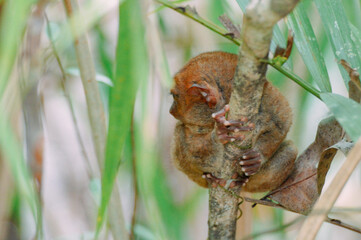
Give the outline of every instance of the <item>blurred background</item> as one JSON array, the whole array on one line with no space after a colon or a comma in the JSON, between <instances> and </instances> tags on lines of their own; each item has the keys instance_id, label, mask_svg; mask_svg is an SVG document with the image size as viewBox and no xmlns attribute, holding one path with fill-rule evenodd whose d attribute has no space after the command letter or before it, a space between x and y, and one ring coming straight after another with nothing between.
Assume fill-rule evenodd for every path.
<instances>
[{"instance_id":1,"label":"blurred background","mask_svg":"<svg viewBox=\"0 0 361 240\"><path fill-rule=\"evenodd\" d=\"M120 214L115 226L106 221L99 235L100 239L123 239L116 233L122 224L129 231L134 228L134 239L207 239L208 191L196 185L174 167L170 157L170 148L173 131L176 121L168 112L173 100L169 92L172 85L172 76L191 58L203 52L221 50L237 54L238 46L189 18L150 0L138 0L138 21L119 17L119 8L125 1L82 0L69 18L62 1L40 1L0 0L0 62L2 66L0 70L0 118L7 118L8 124L1 124L0 167L0 239L92 239L96 230L98 209L101 203L101 168L106 176L107 168L98 164L92 136L92 127L89 121L87 99L81 79L82 70L78 63L77 46L73 44L73 38L86 32L96 79L98 84L106 118L112 106L112 89L119 74L129 68L137 72L138 90L134 91L134 104L130 95L128 101L117 103L120 108L129 105L132 110L124 113L134 119L128 125L120 121L115 131L123 131L124 147L120 149L121 157L117 158L112 168L116 170L119 165L115 186L120 202L107 208ZM301 153L314 139L318 123L329 114L325 104L277 71L270 67L267 77L288 99L293 110L293 126L287 138L294 141ZM300 215L277 209L258 205L250 211L245 210L240 226L246 228L236 235L238 239L295 239L303 219ZM302 6L313 28L320 51L324 59L333 92L346 96L347 92L334 52L317 8L312 0L304 0ZM354 172L338 199L330 216L361 228L361 170L359 165ZM226 14L240 27L242 20L241 0L193 0L189 1L174 1L175 5L189 5L195 8L199 15L222 27L217 17ZM361 239L360 235L349 230L324 223L316 239ZM303 79L317 86L295 45L286 66ZM344 0L340 2L355 33L361 30L360 0ZM126 26L124 41L129 41L129 48L138 50L138 58L128 60L128 65L118 65L127 61L128 53L117 52L121 38L118 34L119 29ZM327 176L325 189L345 159L343 153L338 153ZM286 43L288 28L286 19L279 23L280 33ZM260 198L265 194L254 194L252 198ZM109 133L114 131L110 123ZM69 28L68 21L74 23ZM124 93L129 88L125 84ZM138 35L131 34L138 31Z\"/></svg>"}]
</instances>

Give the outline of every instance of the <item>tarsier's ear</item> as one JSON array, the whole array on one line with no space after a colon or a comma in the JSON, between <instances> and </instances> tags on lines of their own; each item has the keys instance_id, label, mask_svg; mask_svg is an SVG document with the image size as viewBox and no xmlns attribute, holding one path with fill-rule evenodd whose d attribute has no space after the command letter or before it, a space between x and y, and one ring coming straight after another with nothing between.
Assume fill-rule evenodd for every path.
<instances>
[{"instance_id":1,"label":"tarsier's ear","mask_svg":"<svg viewBox=\"0 0 361 240\"><path fill-rule=\"evenodd\" d=\"M187 93L194 96L199 96L207 103L210 108L214 108L216 106L217 102L217 92L213 89L207 85L202 85L194 83L192 86L187 89Z\"/></svg>"}]
</instances>

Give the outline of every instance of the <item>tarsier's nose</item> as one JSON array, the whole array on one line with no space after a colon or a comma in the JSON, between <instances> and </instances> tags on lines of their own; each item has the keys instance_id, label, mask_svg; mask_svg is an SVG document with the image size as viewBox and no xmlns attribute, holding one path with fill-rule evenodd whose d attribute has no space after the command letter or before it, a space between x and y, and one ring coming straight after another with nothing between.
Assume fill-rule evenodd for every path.
<instances>
[{"instance_id":1,"label":"tarsier's nose","mask_svg":"<svg viewBox=\"0 0 361 240\"><path fill-rule=\"evenodd\" d=\"M176 119L178 115L177 112L177 105L175 101L174 101L169 111L171 115L172 114Z\"/></svg>"}]
</instances>

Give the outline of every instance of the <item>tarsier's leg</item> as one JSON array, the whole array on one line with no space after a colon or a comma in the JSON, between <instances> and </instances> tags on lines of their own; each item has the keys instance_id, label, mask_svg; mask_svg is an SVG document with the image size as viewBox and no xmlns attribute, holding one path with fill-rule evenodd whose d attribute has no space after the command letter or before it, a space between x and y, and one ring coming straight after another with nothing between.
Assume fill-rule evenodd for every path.
<instances>
[{"instance_id":1,"label":"tarsier's leg","mask_svg":"<svg viewBox=\"0 0 361 240\"><path fill-rule=\"evenodd\" d=\"M258 172L250 177L248 182L244 188L245 191L252 192L260 192L269 191L274 189L281 185L286 179L289 175L293 168L295 160L297 156L297 149L291 141L284 141L280 146L273 156L266 162L262 165Z\"/></svg>"}]
</instances>

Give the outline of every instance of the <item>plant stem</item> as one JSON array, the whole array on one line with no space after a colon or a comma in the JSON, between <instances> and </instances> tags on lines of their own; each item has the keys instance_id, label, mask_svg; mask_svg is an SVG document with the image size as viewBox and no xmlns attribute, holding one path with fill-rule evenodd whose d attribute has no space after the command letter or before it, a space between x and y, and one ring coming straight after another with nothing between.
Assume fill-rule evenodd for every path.
<instances>
[{"instance_id":1,"label":"plant stem","mask_svg":"<svg viewBox=\"0 0 361 240\"><path fill-rule=\"evenodd\" d=\"M66 89L66 85L67 77L65 70L61 61L55 45L53 40L52 29L51 31L49 20L47 14L44 14L46 22L46 27L49 37L51 47L62 76L61 80L61 87L62 89L70 111L72 120L75 128L76 137L78 141L83 157L87 164L88 169L87 170L90 177L93 178L95 177L95 174L91 167L90 161L88 156L86 150L84 143L82 139L78 123L75 113L71 98Z\"/></svg>"},{"instance_id":2,"label":"plant stem","mask_svg":"<svg viewBox=\"0 0 361 240\"><path fill-rule=\"evenodd\" d=\"M314 87L309 83L302 79L298 76L292 72L285 68L276 64L269 60L260 60L270 65L277 70L299 85L307 91L309 92L316 97L321 100L320 95L321 92Z\"/></svg>"},{"instance_id":3,"label":"plant stem","mask_svg":"<svg viewBox=\"0 0 361 240\"><path fill-rule=\"evenodd\" d=\"M200 17L196 11L188 6L184 7L177 6L170 2L161 0L156 0L156 1L164 6L174 10L175 11L199 23L214 32L226 38L231 41L235 44L239 46L240 46L241 43L239 39L235 38L225 29L219 27L211 22Z\"/></svg>"},{"instance_id":4,"label":"plant stem","mask_svg":"<svg viewBox=\"0 0 361 240\"><path fill-rule=\"evenodd\" d=\"M105 144L106 138L106 131L105 116L103 106L101 100L97 82L95 68L86 34L74 38L74 46L75 50L82 82L83 84L88 110L90 124L92 132L94 146L99 166L103 166ZM64 0L64 4L67 14L69 18L73 15L73 7L78 8L78 2L75 0L74 1L68 0ZM74 25L72 23L71 28L73 36L76 36L76 30Z\"/></svg>"}]
</instances>

